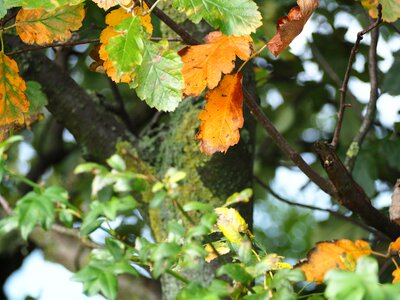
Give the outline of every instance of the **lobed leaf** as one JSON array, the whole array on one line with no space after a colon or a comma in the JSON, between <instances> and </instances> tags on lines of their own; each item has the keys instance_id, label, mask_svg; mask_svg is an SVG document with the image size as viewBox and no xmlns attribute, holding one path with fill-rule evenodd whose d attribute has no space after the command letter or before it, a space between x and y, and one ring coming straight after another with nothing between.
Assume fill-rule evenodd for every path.
<instances>
[{"instance_id":1,"label":"lobed leaf","mask_svg":"<svg viewBox=\"0 0 400 300\"><path fill-rule=\"evenodd\" d=\"M179 104L182 98L182 89L184 85L183 78L181 71L183 64L179 55L175 51L169 50L168 41L163 41L156 43L149 41L145 41L144 45L143 60L140 66L135 67L135 72L136 76L130 86L131 88L135 88L138 96L142 100L146 101L148 105L162 111L174 111Z\"/></svg>"},{"instance_id":2,"label":"lobed leaf","mask_svg":"<svg viewBox=\"0 0 400 300\"><path fill-rule=\"evenodd\" d=\"M24 123L24 113L28 112L30 105L29 101L25 93L27 87L25 81L20 76L18 67L15 61L7 56L2 52L0 52L0 117L0 126L15 123L21 124Z\"/></svg>"},{"instance_id":3,"label":"lobed leaf","mask_svg":"<svg viewBox=\"0 0 400 300\"><path fill-rule=\"evenodd\" d=\"M295 266L300 269L305 273L307 281L315 281L317 284L322 282L326 273L330 270L335 269L348 270L353 271L355 268L357 260L361 257L370 255L372 252L368 243L362 240L357 240L354 244L351 240L342 240L323 242L318 243L316 247L309 252L306 260Z\"/></svg>"},{"instance_id":4,"label":"lobed leaf","mask_svg":"<svg viewBox=\"0 0 400 300\"><path fill-rule=\"evenodd\" d=\"M209 155L218 152L226 152L230 146L237 144L240 138L239 128L242 128L244 122L242 108L243 97L241 83L242 76L241 73L230 75L226 75L217 88L207 92L206 97L207 103L203 111L201 111L198 118L202 121L199 132L196 137L200 142L200 147L201 151Z\"/></svg>"},{"instance_id":5,"label":"lobed leaf","mask_svg":"<svg viewBox=\"0 0 400 300\"><path fill-rule=\"evenodd\" d=\"M173 0L174 7L183 12L184 11L188 17L190 19L195 23L199 23L203 19L209 23L213 27L220 30L223 34L230 35L247 35L255 31L258 27L262 25L261 19L261 15L255 2L251 0Z\"/></svg>"},{"instance_id":6,"label":"lobed leaf","mask_svg":"<svg viewBox=\"0 0 400 300\"><path fill-rule=\"evenodd\" d=\"M298 6L293 7L289 12L287 16L282 17L278 20L277 27L277 32L275 36L267 43L267 46L271 52L274 56L278 56L282 51L286 49L296 36L297 37L302 31L304 26L312 14L319 5L319 0L297 0Z\"/></svg>"},{"instance_id":7,"label":"lobed leaf","mask_svg":"<svg viewBox=\"0 0 400 300\"><path fill-rule=\"evenodd\" d=\"M185 85L183 92L186 95L191 95L196 96L200 95L205 88L213 89L217 86L221 79L222 74L228 74L234 69L236 56L243 60L249 59L252 53L252 40L250 36L226 36L219 32L212 32L205 37L206 44L188 47L181 50L179 53L182 57L184 65L182 71L184 77Z\"/></svg>"},{"instance_id":8,"label":"lobed leaf","mask_svg":"<svg viewBox=\"0 0 400 300\"><path fill-rule=\"evenodd\" d=\"M17 14L15 23L18 34L23 42L30 44L37 43L35 44L43 45L57 41L61 42L70 39L73 31L78 30L82 25L82 21L85 15L84 5L82 4L72 6L66 5L50 11L41 8L29 10L25 9L21 9Z\"/></svg>"}]
</instances>

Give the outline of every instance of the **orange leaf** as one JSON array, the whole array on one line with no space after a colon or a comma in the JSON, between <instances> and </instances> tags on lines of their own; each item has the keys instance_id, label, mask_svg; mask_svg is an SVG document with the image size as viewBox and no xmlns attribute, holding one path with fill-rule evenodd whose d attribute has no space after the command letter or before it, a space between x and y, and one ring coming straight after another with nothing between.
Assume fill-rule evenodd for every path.
<instances>
[{"instance_id":1,"label":"orange leaf","mask_svg":"<svg viewBox=\"0 0 400 300\"><path fill-rule=\"evenodd\" d=\"M79 4L74 6L63 6L47 12L45 9L33 9L29 10L21 9L16 16L16 26L17 32L23 42L30 44L36 43L40 45L51 43L54 41L64 41L69 40L72 34L71 32L79 29L82 25L82 21L85 15L84 4Z\"/></svg>"},{"instance_id":2,"label":"orange leaf","mask_svg":"<svg viewBox=\"0 0 400 300\"><path fill-rule=\"evenodd\" d=\"M108 26L101 32L100 39L99 58L94 61L99 63L103 60L103 68L106 73L113 81L118 82L122 82L127 83L131 82L134 75L134 70L128 73L118 74L117 69L113 65L109 58L106 47L112 37L123 34L124 33L118 32L113 28L129 17L133 16L123 8L118 9L114 10L107 15L105 21ZM150 14L146 14L148 15L141 16L140 19L143 26L150 35L153 29L151 22ZM141 7L137 6L134 9L134 13L139 15L144 12ZM148 11L148 6L143 2L143 9ZM97 69L99 68L98 64L97 66L93 65Z\"/></svg>"},{"instance_id":3,"label":"orange leaf","mask_svg":"<svg viewBox=\"0 0 400 300\"><path fill-rule=\"evenodd\" d=\"M392 276L394 277L392 282L393 284L395 283L399 283L400 281L400 269L398 268L392 272Z\"/></svg>"},{"instance_id":4,"label":"orange leaf","mask_svg":"<svg viewBox=\"0 0 400 300\"><path fill-rule=\"evenodd\" d=\"M277 27L277 32L275 36L267 43L267 46L271 52L274 56L278 56L284 49L286 49L296 36L297 37L301 32L305 24L308 20L319 4L319 0L297 0L298 6L293 7L289 12L287 16L282 17L278 20Z\"/></svg>"},{"instance_id":5,"label":"orange leaf","mask_svg":"<svg viewBox=\"0 0 400 300\"><path fill-rule=\"evenodd\" d=\"M372 251L368 243L359 239L354 243L351 241L346 239L329 242L321 242L308 253L306 260L299 263L296 267L301 269L305 274L307 281L315 281L317 284L322 282L326 273L332 269L340 269L353 271L355 268L357 260L362 256L370 255Z\"/></svg>"},{"instance_id":6,"label":"orange leaf","mask_svg":"<svg viewBox=\"0 0 400 300\"><path fill-rule=\"evenodd\" d=\"M206 95L207 103L203 111L200 111L199 118L202 122L200 126L200 130L196 137L200 142L200 147L201 151L209 155L218 151L222 152L226 152L229 147L237 144L240 138L239 130L243 125L244 120L242 110L243 95L242 91L241 82L242 77L241 73L230 75L226 75L220 83L218 87L213 90L209 90Z\"/></svg>"},{"instance_id":7,"label":"orange leaf","mask_svg":"<svg viewBox=\"0 0 400 300\"><path fill-rule=\"evenodd\" d=\"M15 123L20 124L24 123L24 113L28 112L30 104L25 93L26 87L26 83L20 76L18 67L15 61L7 56L2 52L0 52L0 126Z\"/></svg>"},{"instance_id":8,"label":"orange leaf","mask_svg":"<svg viewBox=\"0 0 400 300\"><path fill-rule=\"evenodd\" d=\"M396 241L390 243L388 250L388 253L391 255L399 255L400 253L400 237L396 239Z\"/></svg>"},{"instance_id":9,"label":"orange leaf","mask_svg":"<svg viewBox=\"0 0 400 300\"><path fill-rule=\"evenodd\" d=\"M182 92L186 95L192 95L196 96L201 94L206 87L212 89L216 87L221 79L222 73L227 74L231 72L235 66L234 62L237 56L243 60L249 59L252 53L252 40L250 36L226 36L219 32L211 32L205 39L206 44L187 47L181 50L179 54L181 55L184 66L182 70L185 82L185 87Z\"/></svg>"}]
</instances>

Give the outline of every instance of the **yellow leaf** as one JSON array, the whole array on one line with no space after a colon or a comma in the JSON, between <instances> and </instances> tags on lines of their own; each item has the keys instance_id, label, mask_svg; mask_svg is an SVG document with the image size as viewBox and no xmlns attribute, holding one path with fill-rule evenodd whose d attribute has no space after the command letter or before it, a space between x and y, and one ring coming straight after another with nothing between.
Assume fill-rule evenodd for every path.
<instances>
[{"instance_id":1,"label":"yellow leaf","mask_svg":"<svg viewBox=\"0 0 400 300\"><path fill-rule=\"evenodd\" d=\"M400 281L400 270L399 268L395 268L397 269L392 272L392 276L394 277L392 282L393 284L395 283L399 283Z\"/></svg>"},{"instance_id":2,"label":"yellow leaf","mask_svg":"<svg viewBox=\"0 0 400 300\"><path fill-rule=\"evenodd\" d=\"M114 10L107 15L105 21L108 26L102 31L100 35L100 39L99 60L103 61L103 68L106 73L113 81L118 82L122 82L127 83L131 82L134 76L134 69L130 72L125 72L121 74L118 74L117 70L113 64L110 60L107 52L106 47L112 37L125 34L121 32L117 32L114 28L116 26L126 19L132 17L132 15L122 8ZM151 23L150 14L140 17L141 22L143 26L150 35L153 29ZM141 14L141 9L138 5L134 9L135 14ZM145 10L149 9L145 3L143 5L143 9Z\"/></svg>"},{"instance_id":3,"label":"yellow leaf","mask_svg":"<svg viewBox=\"0 0 400 300\"><path fill-rule=\"evenodd\" d=\"M217 251L220 256L224 255L230 252L230 249L226 243L222 241L217 241L219 242L213 242L213 245L214 247ZM209 263L210 262L218 257L219 256L215 253L210 244L208 244L205 246L205 250L209 253L207 257L206 256L205 261Z\"/></svg>"},{"instance_id":4,"label":"yellow leaf","mask_svg":"<svg viewBox=\"0 0 400 300\"><path fill-rule=\"evenodd\" d=\"M216 208L215 211L218 216L217 225L218 229L222 232L226 239L232 243L239 244L242 242L243 238L240 233L246 233L248 230L248 225L239 213L238 211L232 208L220 208Z\"/></svg>"},{"instance_id":5,"label":"yellow leaf","mask_svg":"<svg viewBox=\"0 0 400 300\"><path fill-rule=\"evenodd\" d=\"M222 152L226 152L229 147L238 143L240 136L239 130L243 125L244 120L242 110L243 97L241 83L241 73L230 75L226 75L217 88L208 91L206 95L207 103L203 111L201 111L198 118L202 121L199 132L196 137L200 142L200 147L201 151L209 155L218 151Z\"/></svg>"},{"instance_id":6,"label":"yellow leaf","mask_svg":"<svg viewBox=\"0 0 400 300\"><path fill-rule=\"evenodd\" d=\"M55 41L61 42L70 39L72 32L78 30L82 25L82 21L85 15L84 5L82 4L72 6L65 6L49 11L42 9L35 9L29 10L21 9L16 16L16 26L17 32L23 42L30 44L35 43L41 45L51 43Z\"/></svg>"},{"instance_id":7,"label":"yellow leaf","mask_svg":"<svg viewBox=\"0 0 400 300\"><path fill-rule=\"evenodd\" d=\"M389 247L388 248L388 253L391 255L399 255L400 253L400 237L396 239L396 241L390 243Z\"/></svg>"},{"instance_id":8,"label":"yellow leaf","mask_svg":"<svg viewBox=\"0 0 400 300\"><path fill-rule=\"evenodd\" d=\"M305 274L307 281L315 281L317 284L322 282L326 273L332 269L338 269L354 271L358 259L362 256L369 256L372 252L370 247L367 242L358 239L354 244L351 240L341 240L329 242L321 242L307 254L307 259L295 266L296 267L301 269Z\"/></svg>"},{"instance_id":9,"label":"yellow leaf","mask_svg":"<svg viewBox=\"0 0 400 300\"><path fill-rule=\"evenodd\" d=\"M91 0L94 2L101 8L102 8L105 10L107 10L112 7L117 5L121 4L128 7L129 6L131 5L132 1L130 0L95 0Z\"/></svg>"},{"instance_id":10,"label":"yellow leaf","mask_svg":"<svg viewBox=\"0 0 400 300\"><path fill-rule=\"evenodd\" d=\"M211 32L205 39L206 44L187 47L183 49L179 52L182 58L184 65L182 72L185 82L185 86L182 92L186 95L191 95L195 96L200 95L205 88L213 89L217 86L221 79L222 74L227 74L231 72L235 65L236 56L243 60L247 60L251 56L252 50L252 40L250 36L226 36L219 32Z\"/></svg>"},{"instance_id":11,"label":"yellow leaf","mask_svg":"<svg viewBox=\"0 0 400 300\"><path fill-rule=\"evenodd\" d=\"M2 52L0 52L0 126L14 123L19 124L24 123L24 113L28 112L30 104L26 94L25 96L26 85L25 81L20 76L18 67L15 61L7 56Z\"/></svg>"},{"instance_id":12,"label":"yellow leaf","mask_svg":"<svg viewBox=\"0 0 400 300\"><path fill-rule=\"evenodd\" d=\"M319 4L319 0L297 0L298 6L293 7L289 12L287 16L281 17L278 21L277 28L277 32L275 36L267 43L267 46L271 52L274 56L278 56L284 49L286 49L293 40L296 37L300 34L304 26L312 14Z\"/></svg>"}]
</instances>

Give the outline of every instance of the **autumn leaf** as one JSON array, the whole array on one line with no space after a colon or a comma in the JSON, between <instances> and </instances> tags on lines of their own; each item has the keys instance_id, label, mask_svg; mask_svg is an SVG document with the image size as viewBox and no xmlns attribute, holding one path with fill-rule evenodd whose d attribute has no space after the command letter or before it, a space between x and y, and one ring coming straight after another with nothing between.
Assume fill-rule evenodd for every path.
<instances>
[{"instance_id":1,"label":"autumn leaf","mask_svg":"<svg viewBox=\"0 0 400 300\"><path fill-rule=\"evenodd\" d=\"M380 2L382 6L382 17L384 21L389 22L389 23L394 22L399 18L400 18L400 1L398 0L361 0L362 5L367 9L369 10L369 13L371 17L376 18L378 17L378 11L377 6Z\"/></svg>"},{"instance_id":2,"label":"autumn leaf","mask_svg":"<svg viewBox=\"0 0 400 300\"><path fill-rule=\"evenodd\" d=\"M355 268L357 260L362 256L367 256L371 254L371 248L367 242L359 240L353 243L352 241L343 239L344 240L340 240L329 242L321 242L308 253L306 260L299 263L296 267L302 270L305 274L307 281L314 281L317 283L322 283L325 275L330 269L340 269L353 271Z\"/></svg>"},{"instance_id":3,"label":"autumn leaf","mask_svg":"<svg viewBox=\"0 0 400 300\"><path fill-rule=\"evenodd\" d=\"M392 283L394 284L395 283L399 283L400 281L400 268L396 268L392 273L393 279Z\"/></svg>"},{"instance_id":4,"label":"autumn leaf","mask_svg":"<svg viewBox=\"0 0 400 300\"><path fill-rule=\"evenodd\" d=\"M239 128L243 126L244 119L243 118L242 107L243 97L241 83L242 76L240 72L232 75L226 75L217 88L213 90L209 90L206 95L207 103L203 111L200 112L199 119L202 121L199 132L196 137L200 142L200 147L201 151L209 155L218 151L222 152L226 152L229 147L238 143L240 138Z\"/></svg>"},{"instance_id":5,"label":"autumn leaf","mask_svg":"<svg viewBox=\"0 0 400 300\"><path fill-rule=\"evenodd\" d=\"M28 112L30 104L26 95L25 96L26 87L26 83L20 76L18 67L15 61L7 56L2 52L0 52L0 126L15 123L20 124L24 123L24 113Z\"/></svg>"},{"instance_id":6,"label":"autumn leaf","mask_svg":"<svg viewBox=\"0 0 400 300\"><path fill-rule=\"evenodd\" d=\"M293 40L296 37L300 34L304 26L308 20L319 4L319 0L297 0L298 6L293 7L289 12L287 16L282 17L278 20L277 27L277 32L275 36L267 43L267 46L271 52L274 56L278 56L284 49L286 49Z\"/></svg>"},{"instance_id":7,"label":"autumn leaf","mask_svg":"<svg viewBox=\"0 0 400 300\"><path fill-rule=\"evenodd\" d=\"M107 10L112 7L117 5L121 4L125 6L129 6L132 2L131 0L91 0L94 2L101 8L105 10Z\"/></svg>"},{"instance_id":8,"label":"autumn leaf","mask_svg":"<svg viewBox=\"0 0 400 300\"><path fill-rule=\"evenodd\" d=\"M183 91L185 95L200 95L207 85L209 89L215 88L221 79L222 74L228 74L234 69L236 56L243 60L249 59L252 53L252 40L250 36L226 36L219 32L212 32L206 36L205 40L206 44L193 46L185 48L180 51L184 65L182 72L185 80L185 87Z\"/></svg>"},{"instance_id":9,"label":"autumn leaf","mask_svg":"<svg viewBox=\"0 0 400 300\"><path fill-rule=\"evenodd\" d=\"M236 244L240 244L243 239L241 233L246 233L248 230L248 225L238 211L232 208L225 208L221 207L214 210L218 216L217 223L218 228L229 242Z\"/></svg>"},{"instance_id":10,"label":"autumn leaf","mask_svg":"<svg viewBox=\"0 0 400 300\"><path fill-rule=\"evenodd\" d=\"M35 9L42 8L46 10L53 10L60 7L68 5L76 5L81 3L85 1L83 0L22 0L20 4L24 9Z\"/></svg>"},{"instance_id":11,"label":"autumn leaf","mask_svg":"<svg viewBox=\"0 0 400 300\"><path fill-rule=\"evenodd\" d=\"M388 248L388 254L391 255L396 255L396 256L400 254L400 237L396 239L396 241L390 243L389 247Z\"/></svg>"},{"instance_id":12,"label":"autumn leaf","mask_svg":"<svg viewBox=\"0 0 400 300\"><path fill-rule=\"evenodd\" d=\"M182 99L182 89L184 85L182 73L181 72L183 64L180 57L177 52L169 49L168 41L164 40L157 43L147 40L144 43L143 60L140 66L135 67L135 76L130 86L136 89L137 94L140 99L145 101L150 107L154 107L158 110L165 111L171 111L175 110Z\"/></svg>"},{"instance_id":13,"label":"autumn leaf","mask_svg":"<svg viewBox=\"0 0 400 300\"><path fill-rule=\"evenodd\" d=\"M208 253L207 258L206 256L205 261L209 263L210 262L218 257L218 255L222 255L221 256L229 253L230 251L230 249L226 242L227 241L217 241L212 243L214 247L216 251L217 250L218 254L216 253L215 252L213 248L212 248L210 244L205 245L205 249Z\"/></svg>"},{"instance_id":14,"label":"autumn leaf","mask_svg":"<svg viewBox=\"0 0 400 300\"><path fill-rule=\"evenodd\" d=\"M255 2L251 0L173 0L172 2L174 7L182 12L185 12L189 19L190 19L195 23L199 23L203 19L211 25L212 27L217 28L225 35L248 35L256 30L261 24L261 15Z\"/></svg>"},{"instance_id":15,"label":"autumn leaf","mask_svg":"<svg viewBox=\"0 0 400 300\"><path fill-rule=\"evenodd\" d=\"M78 30L82 25L82 21L85 15L84 5L82 4L72 6L64 6L47 12L45 9L34 9L30 10L22 9L17 14L15 23L18 34L23 42L30 44L36 43L41 45L57 41L66 41L71 37L72 31Z\"/></svg>"},{"instance_id":16,"label":"autumn leaf","mask_svg":"<svg viewBox=\"0 0 400 300\"><path fill-rule=\"evenodd\" d=\"M148 37L152 32L151 20L149 15L138 17L134 17L123 8L120 8L109 13L106 17L106 23L108 26L101 32L100 39L99 59L103 62L103 67L107 75L115 82L123 82L127 83L131 82L134 75L134 66L141 63L142 53L144 47L142 39ZM134 7L135 13L139 14L141 11L141 7ZM143 9L149 9L144 3ZM142 29L142 25L145 28L146 32ZM130 27L127 29L122 29L126 27ZM122 22L127 22L126 24Z\"/></svg>"}]
</instances>

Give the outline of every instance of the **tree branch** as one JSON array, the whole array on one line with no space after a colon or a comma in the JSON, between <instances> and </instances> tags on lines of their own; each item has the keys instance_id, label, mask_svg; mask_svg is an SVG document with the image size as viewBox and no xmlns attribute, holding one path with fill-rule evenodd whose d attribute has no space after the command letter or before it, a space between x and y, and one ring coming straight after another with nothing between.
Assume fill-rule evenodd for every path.
<instances>
[{"instance_id":1,"label":"tree branch","mask_svg":"<svg viewBox=\"0 0 400 300\"><path fill-rule=\"evenodd\" d=\"M346 102L346 96L348 89L348 84L352 68L355 58L357 52L360 44L365 34L366 34L378 26L382 23L382 5L378 3L378 19L372 24L367 28L357 33L357 39L353 47L349 58L347 67L342 86L340 90L341 94L340 98L338 116L338 120L336 126L331 144L334 149L336 149L338 144L339 139L343 121L345 110L349 105Z\"/></svg>"},{"instance_id":2,"label":"tree branch","mask_svg":"<svg viewBox=\"0 0 400 300\"><path fill-rule=\"evenodd\" d=\"M255 175L255 180L258 184L269 192L273 197L282 202L292 206L295 206L318 211L326 212L340 219L344 220L360 227L361 228L378 236L384 240L391 240L387 236L376 230L353 218L344 215L336 211L330 209L317 207L316 206L308 205L296 202L293 202L286 199L277 194L270 186L265 183L259 178Z\"/></svg>"},{"instance_id":3,"label":"tree branch","mask_svg":"<svg viewBox=\"0 0 400 300\"><path fill-rule=\"evenodd\" d=\"M378 81L377 49L377 46L379 38L379 27L374 27L371 32L371 44L369 50L369 63L368 61L370 82L371 86L369 102L367 107L367 111L361 126L358 133L354 138L350 147L346 154L345 165L348 171L351 173L353 169L360 149L362 144L374 121L376 113L376 104L379 96Z\"/></svg>"}]
</instances>

